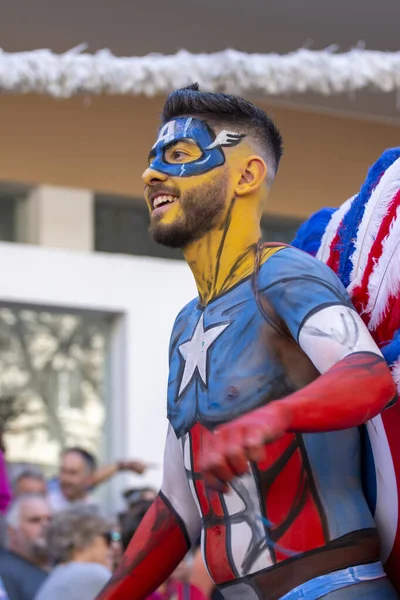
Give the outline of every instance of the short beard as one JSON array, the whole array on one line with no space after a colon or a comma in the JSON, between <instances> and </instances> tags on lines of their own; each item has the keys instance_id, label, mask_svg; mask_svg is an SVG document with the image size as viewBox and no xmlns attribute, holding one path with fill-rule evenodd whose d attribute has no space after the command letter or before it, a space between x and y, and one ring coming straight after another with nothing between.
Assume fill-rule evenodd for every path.
<instances>
[{"instance_id":1,"label":"short beard","mask_svg":"<svg viewBox=\"0 0 400 600\"><path fill-rule=\"evenodd\" d=\"M43 564L48 563L50 556L49 550L45 541L41 542L37 541L32 543L31 542L30 551L31 556L39 562Z\"/></svg>"},{"instance_id":2,"label":"short beard","mask_svg":"<svg viewBox=\"0 0 400 600\"><path fill-rule=\"evenodd\" d=\"M184 248L189 244L203 237L217 226L224 212L226 205L228 180L227 172L223 171L221 175L204 184L189 189L180 199L183 215L173 223L163 224L161 220L152 219L149 229L150 234L156 243L172 248Z\"/></svg>"}]
</instances>

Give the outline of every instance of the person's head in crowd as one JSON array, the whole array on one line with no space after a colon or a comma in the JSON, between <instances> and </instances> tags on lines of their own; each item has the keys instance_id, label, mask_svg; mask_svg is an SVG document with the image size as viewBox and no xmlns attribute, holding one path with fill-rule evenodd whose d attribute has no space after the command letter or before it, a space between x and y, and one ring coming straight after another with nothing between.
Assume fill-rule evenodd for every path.
<instances>
[{"instance_id":1,"label":"person's head in crowd","mask_svg":"<svg viewBox=\"0 0 400 600\"><path fill-rule=\"evenodd\" d=\"M49 562L49 556L47 544L47 531L52 518L51 509L47 500L43 495L34 494L20 495L12 504L6 515L7 535L7 546L8 550L30 562L38 566L43 567L47 566Z\"/></svg>"},{"instance_id":2,"label":"person's head in crowd","mask_svg":"<svg viewBox=\"0 0 400 600\"><path fill-rule=\"evenodd\" d=\"M107 537L110 541L110 550L112 561L112 571L114 571L118 566L122 558L124 550L122 543L121 533L119 521L117 522L113 521L110 531L107 533Z\"/></svg>"},{"instance_id":3,"label":"person's head in crowd","mask_svg":"<svg viewBox=\"0 0 400 600\"><path fill-rule=\"evenodd\" d=\"M85 497L90 487L91 478L97 467L96 460L92 454L85 450L79 447L72 447L64 451L61 457L60 472L59 478L61 490L65 498L71 502L78 501Z\"/></svg>"},{"instance_id":4,"label":"person's head in crowd","mask_svg":"<svg viewBox=\"0 0 400 600\"><path fill-rule=\"evenodd\" d=\"M5 448L3 442L3 431L4 425L0 419L0 515L3 515L6 511L10 503L11 499L11 492L6 463L5 456Z\"/></svg>"},{"instance_id":5,"label":"person's head in crowd","mask_svg":"<svg viewBox=\"0 0 400 600\"><path fill-rule=\"evenodd\" d=\"M47 491L45 478L42 472L37 468L33 466L23 468L12 481L12 490L14 499L27 494L46 495Z\"/></svg>"},{"instance_id":6,"label":"person's head in crowd","mask_svg":"<svg viewBox=\"0 0 400 600\"><path fill-rule=\"evenodd\" d=\"M58 564L64 564L72 562L89 563L97 563L112 569L112 556L111 545L113 540L108 521L96 511L84 506L77 506L70 509L56 513L48 531L48 547L53 560Z\"/></svg>"},{"instance_id":7,"label":"person's head in crowd","mask_svg":"<svg viewBox=\"0 0 400 600\"><path fill-rule=\"evenodd\" d=\"M152 487L139 487L135 488L131 488L125 491L123 495L129 507L133 508L137 505L143 502L151 502L155 500L157 493Z\"/></svg>"},{"instance_id":8,"label":"person's head in crowd","mask_svg":"<svg viewBox=\"0 0 400 600\"><path fill-rule=\"evenodd\" d=\"M149 500L144 500L135 505L135 511L130 511L123 513L119 515L120 523L121 535L121 539L124 552L128 546L130 541L135 533L147 511L150 507L153 501Z\"/></svg>"}]
</instances>

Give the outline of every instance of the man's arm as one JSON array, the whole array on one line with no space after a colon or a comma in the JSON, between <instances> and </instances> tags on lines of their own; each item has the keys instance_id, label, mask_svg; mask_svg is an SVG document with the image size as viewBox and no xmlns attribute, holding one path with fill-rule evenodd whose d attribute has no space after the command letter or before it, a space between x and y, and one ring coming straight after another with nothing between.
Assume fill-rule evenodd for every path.
<instances>
[{"instance_id":1,"label":"man's arm","mask_svg":"<svg viewBox=\"0 0 400 600\"><path fill-rule=\"evenodd\" d=\"M173 429L169 425L164 457L164 477L160 492L148 511L128 547L120 564L109 583L99 595L97 600L144 600L167 579L184 557L192 544L199 537L201 526L201 518L192 496L186 476L184 467L182 449Z\"/></svg>"},{"instance_id":2,"label":"man's arm","mask_svg":"<svg viewBox=\"0 0 400 600\"><path fill-rule=\"evenodd\" d=\"M215 436L211 436L203 455L202 467L206 481L213 487L226 489L220 484L248 471L248 460L260 461L265 457L265 444L279 438L287 432L312 433L350 428L362 424L378 414L396 398L396 387L386 363L362 320L352 307L345 291L336 277L324 264L298 251L294 251L292 263L276 262L278 274L275 281L273 272L265 291L274 309L285 322L292 335L317 368L321 374L315 381L281 400L274 401L263 407L218 428Z\"/></svg>"},{"instance_id":3,"label":"man's arm","mask_svg":"<svg viewBox=\"0 0 400 600\"><path fill-rule=\"evenodd\" d=\"M99 467L92 473L88 480L88 488L92 489L105 482L119 472L132 472L140 475L153 465L148 465L142 461L138 460L128 460L124 461L119 461L112 464Z\"/></svg>"}]
</instances>

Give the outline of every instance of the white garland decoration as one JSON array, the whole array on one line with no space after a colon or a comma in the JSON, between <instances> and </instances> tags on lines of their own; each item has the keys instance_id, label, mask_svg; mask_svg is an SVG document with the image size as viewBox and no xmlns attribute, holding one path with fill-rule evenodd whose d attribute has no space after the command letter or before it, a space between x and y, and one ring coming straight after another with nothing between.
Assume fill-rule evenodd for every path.
<instances>
[{"instance_id":1,"label":"white garland decoration","mask_svg":"<svg viewBox=\"0 0 400 600\"><path fill-rule=\"evenodd\" d=\"M335 47L319 51L300 49L287 55L269 54L248 54L228 49L224 51L211 54L192 54L183 50L174 55L151 54L143 57L116 57L107 49L91 54L85 53L86 46L82 45L63 54L58 55L47 49L26 52L10 53L0 50L0 90L12 93L34 93L45 94L59 98L66 98L79 94L144 95L149 97L162 94L196 81L207 91L223 91L240 95L254 94L275 96L312 92L323 95L348 94L367 89L386 93L400 90L400 52L371 51L358 48L345 53L335 54Z\"/></svg>"}]
</instances>

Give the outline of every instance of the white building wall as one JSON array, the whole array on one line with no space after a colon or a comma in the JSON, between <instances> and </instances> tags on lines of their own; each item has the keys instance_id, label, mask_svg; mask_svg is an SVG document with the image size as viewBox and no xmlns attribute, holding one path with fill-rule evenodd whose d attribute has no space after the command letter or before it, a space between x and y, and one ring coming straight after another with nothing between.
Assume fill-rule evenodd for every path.
<instances>
[{"instance_id":1,"label":"white building wall","mask_svg":"<svg viewBox=\"0 0 400 600\"><path fill-rule=\"evenodd\" d=\"M94 244L94 218L93 214L94 196L90 190L59 187L44 185L33 188L23 200L19 202L17 221L17 227L18 241L31 244L56 248L62 248L81 251L92 251Z\"/></svg>"},{"instance_id":2,"label":"white building wall","mask_svg":"<svg viewBox=\"0 0 400 600\"><path fill-rule=\"evenodd\" d=\"M106 437L109 441L108 459L131 457L143 458L159 466L140 479L134 478L130 483L159 485L162 473L161 465L166 427L166 390L168 370L168 348L170 332L176 315L182 306L196 295L194 280L187 265L178 261L97 253L85 253L16 244L0 243L1 278L0 302L10 304L25 304L41 307L97 311L114 316L111 345L111 356L107 402L110 408L105 429ZM113 492L126 482L120 476Z\"/></svg>"}]
</instances>

